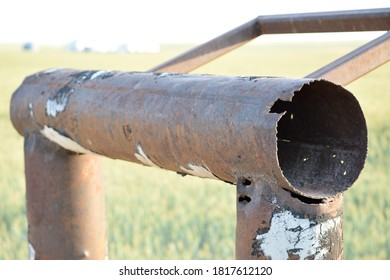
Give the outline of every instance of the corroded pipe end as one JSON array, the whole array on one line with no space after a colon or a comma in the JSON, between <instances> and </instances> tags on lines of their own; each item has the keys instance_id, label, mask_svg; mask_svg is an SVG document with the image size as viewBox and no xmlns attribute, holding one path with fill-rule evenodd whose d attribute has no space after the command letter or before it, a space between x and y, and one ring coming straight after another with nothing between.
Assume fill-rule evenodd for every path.
<instances>
[{"instance_id":1,"label":"corroded pipe end","mask_svg":"<svg viewBox=\"0 0 390 280\"><path fill-rule=\"evenodd\" d=\"M320 81L303 86L300 91L296 92L291 102L279 100L271 107L271 112L283 114L277 125L277 153L280 169L292 188L292 191L308 197L319 198L334 196L348 189L357 178L363 168L367 152L367 129L365 119L358 102L353 95L341 87L326 81Z\"/></svg>"}]
</instances>

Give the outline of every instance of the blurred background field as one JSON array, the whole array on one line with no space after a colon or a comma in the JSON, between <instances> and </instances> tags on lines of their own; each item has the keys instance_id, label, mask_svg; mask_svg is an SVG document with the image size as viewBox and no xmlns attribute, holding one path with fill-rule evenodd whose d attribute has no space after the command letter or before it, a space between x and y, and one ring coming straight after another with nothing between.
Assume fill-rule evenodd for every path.
<instances>
[{"instance_id":1,"label":"blurred background field","mask_svg":"<svg viewBox=\"0 0 390 280\"><path fill-rule=\"evenodd\" d=\"M218 181L179 176L174 173L120 161L105 159L106 208L109 233L109 259L234 259L235 219L235 187ZM188 45L163 45L160 52L152 54L132 53L100 53L68 52L65 48L43 47L37 52L25 52L19 45L1 45L0 51L0 259L24 259L28 258L27 241L27 223L25 209L25 191L23 153L23 139L13 128L9 118L9 107L11 95L26 76L45 69L56 67L98 70L144 71L188 49ZM344 218L344 250L346 259L390 259L390 148L390 62L346 87L358 98L366 117L369 131L369 151L365 167L357 182L345 195ZM341 41L337 42L258 42L241 48L193 72L226 75L236 75L302 77L357 47L364 42Z\"/></svg>"}]
</instances>

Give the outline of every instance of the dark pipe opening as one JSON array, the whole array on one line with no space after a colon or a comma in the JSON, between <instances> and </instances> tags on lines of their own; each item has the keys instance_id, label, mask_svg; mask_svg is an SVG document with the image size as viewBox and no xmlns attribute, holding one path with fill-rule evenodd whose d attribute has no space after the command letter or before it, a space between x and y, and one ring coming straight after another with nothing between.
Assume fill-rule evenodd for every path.
<instances>
[{"instance_id":1,"label":"dark pipe opening","mask_svg":"<svg viewBox=\"0 0 390 280\"><path fill-rule=\"evenodd\" d=\"M302 194L308 197L319 198L334 196L350 187L362 170L366 156L367 148L367 130L365 120L358 102L352 94L341 87L325 81L315 81L302 87L300 91L296 92L291 102L280 100L276 101L269 112L283 114L277 125L277 153L280 167L284 176L292 186Z\"/></svg>"}]
</instances>

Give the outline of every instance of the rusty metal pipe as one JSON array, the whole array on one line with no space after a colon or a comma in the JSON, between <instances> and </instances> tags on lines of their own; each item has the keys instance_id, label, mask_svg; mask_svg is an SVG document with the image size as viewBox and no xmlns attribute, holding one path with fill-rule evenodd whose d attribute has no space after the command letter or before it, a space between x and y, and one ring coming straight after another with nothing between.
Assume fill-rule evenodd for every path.
<instances>
[{"instance_id":1,"label":"rusty metal pipe","mask_svg":"<svg viewBox=\"0 0 390 280\"><path fill-rule=\"evenodd\" d=\"M325 12L312 13L260 16L213 39L182 54L151 69L152 72L169 72L186 73L191 71L244 44L261 35L272 34L306 33L321 32L341 32L364 31L385 31L390 30L390 8Z\"/></svg>"},{"instance_id":2,"label":"rusty metal pipe","mask_svg":"<svg viewBox=\"0 0 390 280\"><path fill-rule=\"evenodd\" d=\"M278 183L282 188L307 197L320 198L335 196L348 188L355 181L363 167L367 148L367 131L363 114L356 99L346 90L329 82L316 80L248 77L227 77L196 75L180 75L94 71L58 70L38 73L27 78L13 96L11 104L11 116L13 124L20 134L24 135L29 131L38 131L47 138L65 148L78 153L98 154L193 175L237 183L240 178L261 178Z\"/></svg>"},{"instance_id":3,"label":"rusty metal pipe","mask_svg":"<svg viewBox=\"0 0 390 280\"><path fill-rule=\"evenodd\" d=\"M342 193L355 181L363 167L367 149L367 130L364 117L357 100L344 88L324 80L167 74L50 69L28 77L13 95L11 103L11 119L18 132L26 137L26 167L28 214L30 226L28 238L37 258L101 258L105 236L103 227L95 228L94 221L104 220L100 187L93 188L101 181L96 179L95 154L175 171L180 173L221 180L237 184L237 219L236 258L244 259L342 259Z\"/></svg>"},{"instance_id":4,"label":"rusty metal pipe","mask_svg":"<svg viewBox=\"0 0 390 280\"><path fill-rule=\"evenodd\" d=\"M342 222L343 194L339 194L331 198L323 199L310 199L305 191L303 196L283 190L277 182L264 178L244 177L237 180L237 216L236 239L236 259L343 259ZM364 31L390 30L390 8L383 9L273 16L259 17L212 40L170 60L152 69L157 72L188 72L238 47L263 34ZM388 52L389 32L388 33L307 76L311 78L320 78L330 80L339 84L345 85L376 68L389 60ZM288 121L284 116L278 126L278 158L282 164L285 151L281 144L291 144L290 140L284 141L282 135L285 128L290 131ZM306 178L300 174L296 174L298 180L311 180L320 174L312 173ZM342 166L345 162L334 153L331 157ZM303 162L308 162L312 157L303 157ZM291 120L295 114L291 113ZM345 170L342 174L348 174Z\"/></svg>"},{"instance_id":5,"label":"rusty metal pipe","mask_svg":"<svg viewBox=\"0 0 390 280\"><path fill-rule=\"evenodd\" d=\"M104 193L102 185L101 158L94 155L82 155L67 151L44 137L39 131L32 131L25 134L25 156L26 190L29 248L31 259L105 259L107 255L107 243L105 213Z\"/></svg>"}]
</instances>

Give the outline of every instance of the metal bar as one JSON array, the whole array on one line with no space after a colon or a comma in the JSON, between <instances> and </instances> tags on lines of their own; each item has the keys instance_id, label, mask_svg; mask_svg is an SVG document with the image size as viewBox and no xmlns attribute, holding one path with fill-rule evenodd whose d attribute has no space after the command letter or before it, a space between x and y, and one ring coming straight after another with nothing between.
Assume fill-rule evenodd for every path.
<instances>
[{"instance_id":1,"label":"metal bar","mask_svg":"<svg viewBox=\"0 0 390 280\"><path fill-rule=\"evenodd\" d=\"M326 79L344 86L350 83L387 62L390 61L390 31L380 37L362 46L348 54L323 67L305 77Z\"/></svg>"},{"instance_id":2,"label":"metal bar","mask_svg":"<svg viewBox=\"0 0 390 280\"><path fill-rule=\"evenodd\" d=\"M277 34L300 33L333 32L344 32L367 31L386 31L390 29L390 8L381 8L379 9L349 10L345 11L320 12L311 13L263 16L257 17L261 27L262 34Z\"/></svg>"},{"instance_id":3,"label":"metal bar","mask_svg":"<svg viewBox=\"0 0 390 280\"><path fill-rule=\"evenodd\" d=\"M254 19L246 23L220 36L190 50L164 63L149 70L152 72L168 72L187 73L214 59L227 53L241 46L255 38L261 35L259 25L257 19Z\"/></svg>"},{"instance_id":4,"label":"metal bar","mask_svg":"<svg viewBox=\"0 0 390 280\"><path fill-rule=\"evenodd\" d=\"M184 173L236 183L240 177L262 176L277 181L285 188L301 195L317 198L333 196L345 190L354 182L363 166L366 154L367 142L366 127L363 114L357 101L348 91L327 81L315 81L307 79L297 79L215 76L94 71L58 70L42 72L27 78L14 95L11 104L11 118L16 129L22 134L32 129L65 148L78 153L93 153ZM344 159L342 165L332 157L336 154Z\"/></svg>"},{"instance_id":5,"label":"metal bar","mask_svg":"<svg viewBox=\"0 0 390 280\"><path fill-rule=\"evenodd\" d=\"M348 11L326 12L264 16L260 16L220 36L190 50L174 58L151 69L148 71L155 72L168 72L187 73L236 48L261 35L268 34L306 33L319 32L341 32L364 31L386 31L390 29L390 8L383 8L379 9L355 10Z\"/></svg>"},{"instance_id":6,"label":"metal bar","mask_svg":"<svg viewBox=\"0 0 390 280\"><path fill-rule=\"evenodd\" d=\"M236 259L271 259L275 260L298 259L332 259L336 260L343 258L342 226L343 222L343 194L327 200L317 200L294 196L289 192L283 190L276 184L261 180L243 181L237 183L237 215L236 238Z\"/></svg>"},{"instance_id":7,"label":"metal bar","mask_svg":"<svg viewBox=\"0 0 390 280\"><path fill-rule=\"evenodd\" d=\"M30 259L105 259L107 255L107 244L104 195L101 177L101 158L93 155L82 155L69 152L56 144L48 140L39 132L32 131L25 134L25 155L26 189L29 247Z\"/></svg>"}]
</instances>

